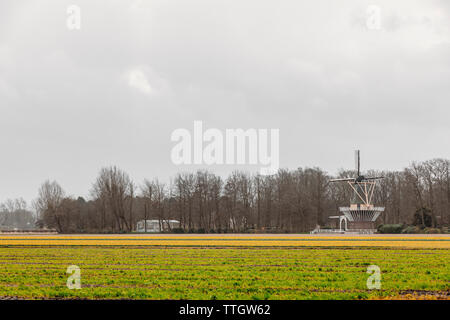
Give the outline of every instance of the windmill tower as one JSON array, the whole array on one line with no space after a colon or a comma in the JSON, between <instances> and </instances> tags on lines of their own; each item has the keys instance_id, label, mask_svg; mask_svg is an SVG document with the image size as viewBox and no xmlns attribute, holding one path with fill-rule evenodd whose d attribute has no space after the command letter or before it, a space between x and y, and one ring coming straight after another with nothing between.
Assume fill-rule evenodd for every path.
<instances>
[{"instance_id":1,"label":"windmill tower","mask_svg":"<svg viewBox=\"0 0 450 320\"><path fill-rule=\"evenodd\" d=\"M349 207L340 207L339 210L343 215L334 218L340 218L340 229L346 231L353 231L363 233L371 233L375 232L375 221L385 209L384 207L375 207L372 201L377 180L383 179L383 177L366 177L360 174L360 151L355 149L355 166L356 176L352 178L333 179L329 181L333 183L338 182L347 183L353 192ZM342 227L342 223L344 223L344 230Z\"/></svg>"}]
</instances>

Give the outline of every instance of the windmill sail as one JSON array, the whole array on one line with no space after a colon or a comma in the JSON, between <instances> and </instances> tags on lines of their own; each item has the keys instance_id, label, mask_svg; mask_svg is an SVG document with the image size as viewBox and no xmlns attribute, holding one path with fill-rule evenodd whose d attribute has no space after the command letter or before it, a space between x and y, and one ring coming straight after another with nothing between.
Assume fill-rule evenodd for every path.
<instances>
[{"instance_id":1,"label":"windmill sail","mask_svg":"<svg viewBox=\"0 0 450 320\"><path fill-rule=\"evenodd\" d=\"M355 170L357 174L357 177L361 176L360 175L360 150L355 150Z\"/></svg>"}]
</instances>

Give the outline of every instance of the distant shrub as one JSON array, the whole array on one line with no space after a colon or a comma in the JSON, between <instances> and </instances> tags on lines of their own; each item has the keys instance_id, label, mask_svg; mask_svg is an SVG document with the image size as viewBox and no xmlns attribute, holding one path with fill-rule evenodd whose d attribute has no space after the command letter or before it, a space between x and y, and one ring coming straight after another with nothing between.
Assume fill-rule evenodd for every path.
<instances>
[{"instance_id":1,"label":"distant shrub","mask_svg":"<svg viewBox=\"0 0 450 320\"><path fill-rule=\"evenodd\" d=\"M416 234L421 233L421 231L419 227L415 226L409 226L405 228L404 228L401 233L406 234Z\"/></svg>"},{"instance_id":2,"label":"distant shrub","mask_svg":"<svg viewBox=\"0 0 450 320\"><path fill-rule=\"evenodd\" d=\"M183 228L173 228L172 231L174 233L184 233L185 232Z\"/></svg>"},{"instance_id":3,"label":"distant shrub","mask_svg":"<svg viewBox=\"0 0 450 320\"><path fill-rule=\"evenodd\" d=\"M431 210L427 208L423 207L418 209L417 209L414 215L413 220L413 225L421 227L421 228L430 227L432 226L432 223Z\"/></svg>"},{"instance_id":4,"label":"distant shrub","mask_svg":"<svg viewBox=\"0 0 450 320\"><path fill-rule=\"evenodd\" d=\"M437 234L441 233L441 230L437 228L426 228L422 231L424 231L424 233L429 234Z\"/></svg>"},{"instance_id":5,"label":"distant shrub","mask_svg":"<svg viewBox=\"0 0 450 320\"><path fill-rule=\"evenodd\" d=\"M402 224L383 224L385 225L380 225L377 230L378 230L379 233L388 234L397 234L402 233L403 228L404 228Z\"/></svg>"}]
</instances>

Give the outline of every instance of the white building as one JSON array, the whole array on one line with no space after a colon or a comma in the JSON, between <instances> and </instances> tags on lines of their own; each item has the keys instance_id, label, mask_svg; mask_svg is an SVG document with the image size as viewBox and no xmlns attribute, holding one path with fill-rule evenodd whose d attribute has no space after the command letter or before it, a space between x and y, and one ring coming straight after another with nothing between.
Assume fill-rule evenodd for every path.
<instances>
[{"instance_id":1,"label":"white building","mask_svg":"<svg viewBox=\"0 0 450 320\"><path fill-rule=\"evenodd\" d=\"M177 220L141 220L137 222L136 231L139 232L151 232L153 233L169 231L175 228L179 228L181 223Z\"/></svg>"}]
</instances>

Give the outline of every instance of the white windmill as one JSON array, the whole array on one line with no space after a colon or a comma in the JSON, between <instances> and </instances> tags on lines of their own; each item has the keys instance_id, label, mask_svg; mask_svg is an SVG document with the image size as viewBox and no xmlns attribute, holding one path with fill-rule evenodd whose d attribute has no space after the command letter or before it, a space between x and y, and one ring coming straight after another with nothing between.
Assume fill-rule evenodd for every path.
<instances>
[{"instance_id":1,"label":"white windmill","mask_svg":"<svg viewBox=\"0 0 450 320\"><path fill-rule=\"evenodd\" d=\"M383 179L385 177L368 177L361 175L360 168L360 151L355 149L355 166L356 176L352 178L331 179L330 182L345 182L353 189L353 195L349 207L340 207L339 210L343 215L338 217L331 217L340 219L340 228L342 231L342 223L344 223L344 230L348 230L348 224L352 225L352 229L356 229L363 233L365 231L370 233L374 231L374 223L379 216L384 211L385 207L375 207L372 202L375 187L377 180Z\"/></svg>"}]
</instances>

